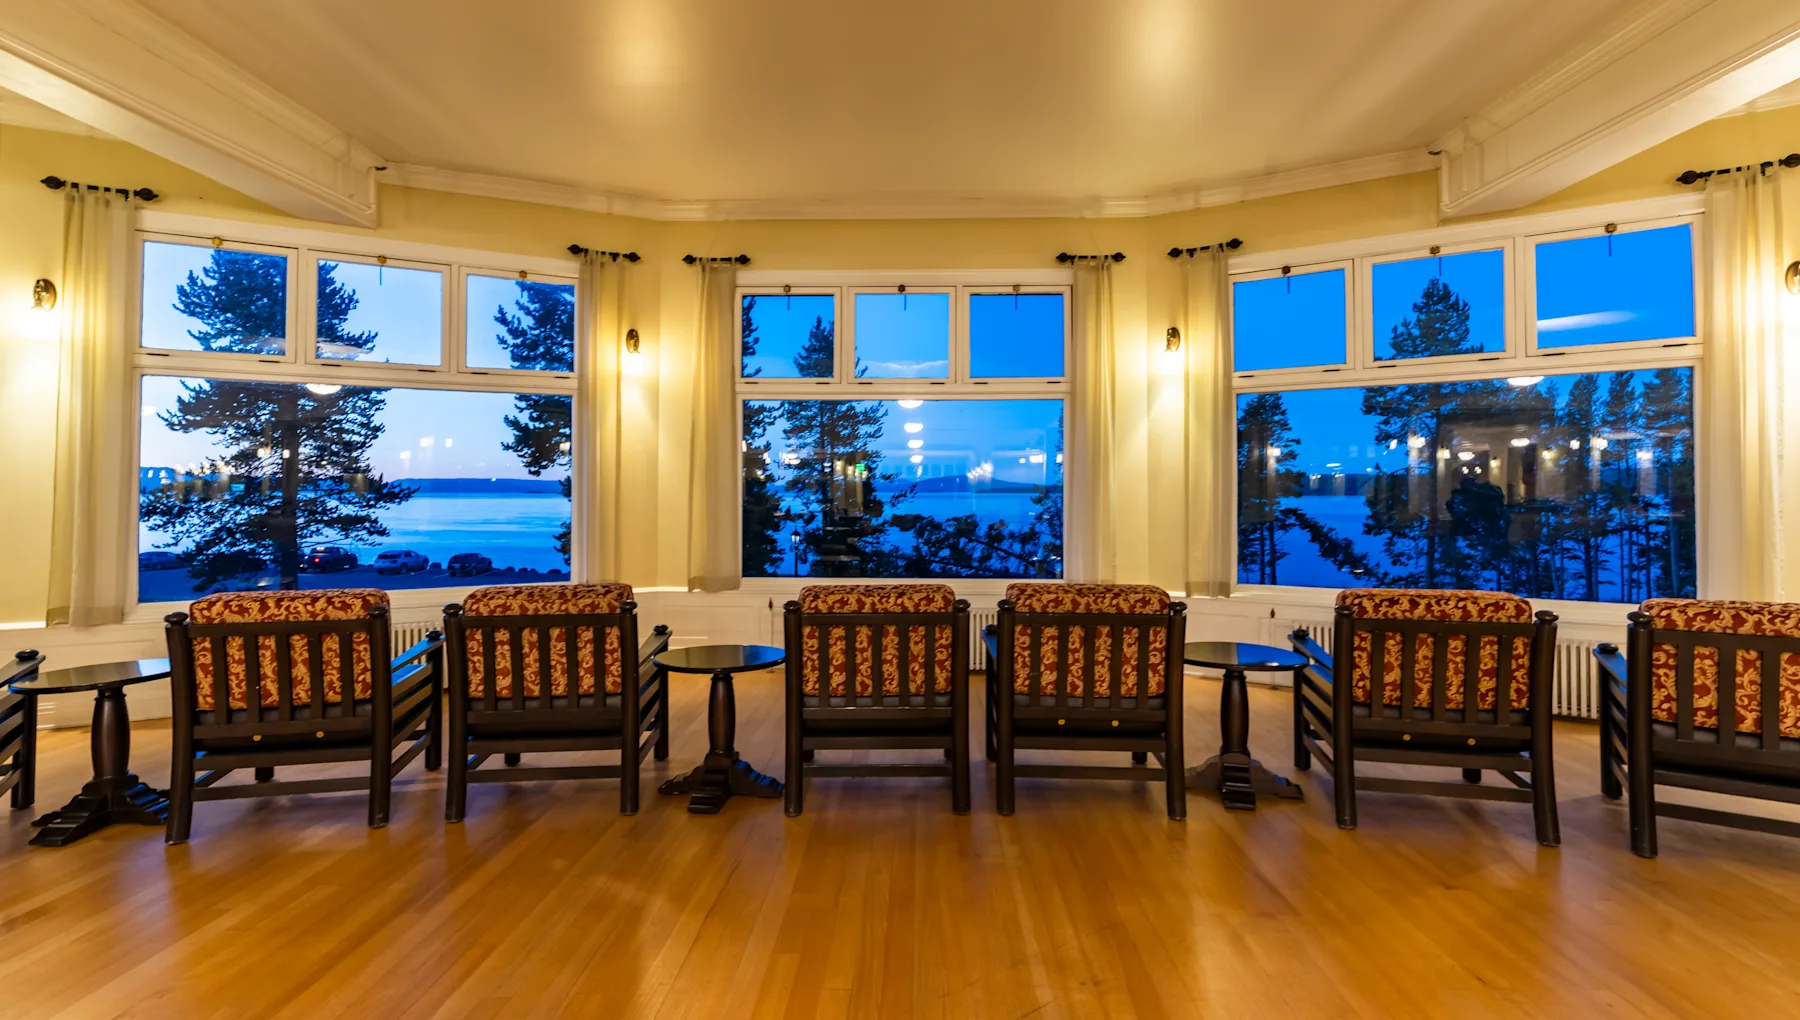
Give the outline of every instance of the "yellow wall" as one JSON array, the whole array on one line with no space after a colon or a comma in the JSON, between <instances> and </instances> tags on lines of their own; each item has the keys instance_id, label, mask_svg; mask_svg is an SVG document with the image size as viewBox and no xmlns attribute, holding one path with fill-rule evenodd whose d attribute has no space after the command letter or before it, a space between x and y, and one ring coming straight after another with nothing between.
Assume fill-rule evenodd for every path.
<instances>
[{"instance_id":1,"label":"yellow wall","mask_svg":"<svg viewBox=\"0 0 1800 1020\"><path fill-rule=\"evenodd\" d=\"M1163 329L1176 319L1179 281L1166 249L1240 236L1250 252L1429 228L1438 223L1434 174L1418 174L1143 219L1045 219L660 223L551 207L387 186L382 187L380 227L345 233L532 255L558 255L570 243L639 251L646 259L631 270L628 318L644 335L646 360L659 368L635 385L631 419L649 423L627 469L628 502L636 519L626 571L640 585L679 585L685 577L688 375L693 320L694 272L677 261L682 254L752 254L757 269L1010 269L1044 267L1058 251L1127 253L1116 273L1115 331L1120 359L1117 543L1123 575L1180 588L1179 563L1153 553L1182 526L1178 494L1153 480L1175 476L1181 450L1174 382L1152 370ZM4 584L0 582L0 624L41 622L44 609L56 347L54 336L27 312L32 279L59 276L61 198L36 183L45 174L156 189L161 210L272 223L298 222L241 194L121 142L0 126L0 480L0 531L8 546ZM1673 176L1683 169L1754 160L1786 152L1800 132L1800 107L1710 122L1537 204L1526 212L1675 193Z\"/></svg>"}]
</instances>

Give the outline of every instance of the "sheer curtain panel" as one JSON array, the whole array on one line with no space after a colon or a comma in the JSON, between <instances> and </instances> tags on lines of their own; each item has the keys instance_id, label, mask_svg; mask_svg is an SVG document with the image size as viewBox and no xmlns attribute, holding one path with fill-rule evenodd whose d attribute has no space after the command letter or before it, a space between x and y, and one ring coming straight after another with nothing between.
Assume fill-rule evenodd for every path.
<instances>
[{"instance_id":1,"label":"sheer curtain panel","mask_svg":"<svg viewBox=\"0 0 1800 1020\"><path fill-rule=\"evenodd\" d=\"M735 387L740 365L737 328L736 269L733 264L700 262L698 266L698 310L693 383L688 557L690 590L729 591L739 587L741 564L738 530L739 511L740 433Z\"/></svg>"},{"instance_id":2,"label":"sheer curtain panel","mask_svg":"<svg viewBox=\"0 0 1800 1020\"><path fill-rule=\"evenodd\" d=\"M1112 467L1114 446L1116 355L1114 346L1112 261L1104 259L1075 264L1073 378L1070 405L1065 426L1069 461L1065 471L1067 515L1065 521L1065 578L1072 581L1109 582L1116 578L1115 530L1117 525Z\"/></svg>"},{"instance_id":3,"label":"sheer curtain panel","mask_svg":"<svg viewBox=\"0 0 1800 1020\"><path fill-rule=\"evenodd\" d=\"M134 567L131 504L137 490L131 459L134 420L127 318L127 282L133 213L127 196L75 186L64 193L65 221L62 270L59 284L60 346L47 623L87 627L121 622Z\"/></svg>"},{"instance_id":4,"label":"sheer curtain panel","mask_svg":"<svg viewBox=\"0 0 1800 1020\"><path fill-rule=\"evenodd\" d=\"M1800 525L1800 492L1795 492L1800 455L1791 435L1800 417L1785 406L1800 394L1792 379L1800 364L1792 349L1800 340L1800 312L1781 279L1786 265L1800 254L1800 239L1783 219L1795 211L1796 173L1775 169L1773 173L1745 172L1715 175L1707 182L1705 215L1707 328L1699 401L1700 441L1699 523L1702 597L1782 601L1800 599L1794 532ZM1785 464L1789 453L1797 454L1794 466Z\"/></svg>"},{"instance_id":5,"label":"sheer curtain panel","mask_svg":"<svg viewBox=\"0 0 1800 1020\"><path fill-rule=\"evenodd\" d=\"M1221 244L1182 260L1185 302L1183 348L1186 358L1184 411L1186 491L1186 594L1191 597L1222 597L1230 595L1235 573L1233 538L1236 514L1232 481L1235 474L1236 420L1233 391L1228 259Z\"/></svg>"},{"instance_id":6,"label":"sheer curtain panel","mask_svg":"<svg viewBox=\"0 0 1800 1020\"><path fill-rule=\"evenodd\" d=\"M628 263L611 259L606 253L589 250L583 257L578 292L578 320L582 336L576 405L576 454L582 465L575 475L578 490L574 504L583 522L575 536L576 577L589 581L621 581L622 481L624 418L624 335L625 327L623 274Z\"/></svg>"}]
</instances>

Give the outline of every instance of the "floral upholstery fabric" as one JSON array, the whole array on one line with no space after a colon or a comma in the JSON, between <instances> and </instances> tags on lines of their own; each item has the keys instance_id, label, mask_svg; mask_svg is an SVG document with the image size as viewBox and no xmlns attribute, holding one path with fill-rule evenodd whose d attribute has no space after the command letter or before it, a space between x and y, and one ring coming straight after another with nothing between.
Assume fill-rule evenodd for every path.
<instances>
[{"instance_id":1,"label":"floral upholstery fabric","mask_svg":"<svg viewBox=\"0 0 1800 1020\"><path fill-rule=\"evenodd\" d=\"M209 595L190 605L189 620L196 624L253 624L368 619L375 608L388 606L387 593L374 589L326 589L305 591L237 592ZM248 665L245 638L231 637L224 640L228 709L248 709ZM310 706L316 675L310 657L310 639L304 635L290 635L291 705ZM280 701L277 635L257 635L260 707L279 707ZM215 671L212 639L193 638L197 710L216 710ZM338 635L325 635L320 642L325 702L341 702L344 671ZM369 636L359 633L352 638L352 699L366 700L372 697L373 677Z\"/></svg>"},{"instance_id":2,"label":"floral upholstery fabric","mask_svg":"<svg viewBox=\"0 0 1800 1020\"><path fill-rule=\"evenodd\" d=\"M472 591L461 604L466 617L585 615L613 615L621 612L634 593L629 585L614 583L493 585ZM522 631L519 655L524 697L535 698L543 696L538 628L529 628ZM576 627L576 695L593 695L596 683L595 627ZM549 646L551 697L568 696L567 628L549 628ZM496 698L512 698L514 677L510 634L499 630L494 636L493 668ZM620 627L604 627L605 691L610 694L622 693L624 667ZM486 664L483 632L472 629L466 636L467 672L471 698L486 697Z\"/></svg>"},{"instance_id":3,"label":"floral upholstery fabric","mask_svg":"<svg viewBox=\"0 0 1800 1020\"><path fill-rule=\"evenodd\" d=\"M1008 586L1005 597L1018 613L1166 616L1172 603L1166 591L1151 585L1016 583ZM1113 627L1102 625L1095 627L1093 697L1111 698L1114 674L1121 675L1119 697L1138 697L1140 666L1139 634L1136 628L1125 629L1119 642L1121 663L1112 663ZM1069 697L1086 697L1088 681L1085 674L1087 626L1069 627L1066 692ZM1152 626L1149 633L1147 697L1159 697L1164 693L1168 634L1162 626ZM1054 694L1061 629L1054 625L1039 626L1041 683L1042 693ZM1013 663L1015 693L1032 694L1031 655L1031 626L1015 625Z\"/></svg>"},{"instance_id":4,"label":"floral upholstery fabric","mask_svg":"<svg viewBox=\"0 0 1800 1020\"><path fill-rule=\"evenodd\" d=\"M1647 600L1640 607L1656 629L1800 638L1800 604L1670 598ZM1735 707L1736 730L1743 733L1760 734L1762 722L1762 654L1741 649L1736 652ZM1699 644L1694 650L1693 677L1693 726L1711 729L1718 728L1720 649ZM1672 723L1677 721L1677 649L1673 644L1654 644L1651 667L1653 719ZM1800 654L1782 653L1779 668L1778 730L1783 737L1800 738Z\"/></svg>"},{"instance_id":5,"label":"floral upholstery fabric","mask_svg":"<svg viewBox=\"0 0 1800 1020\"><path fill-rule=\"evenodd\" d=\"M799 599L803 615L913 613L948 613L954 609L955 593L949 586L934 584L890 584L886 585L820 585L803 587ZM874 697L873 627L855 626L853 682L848 627L825 627L830 645L826 651L829 696L846 697L853 688L856 697ZM936 672L935 694L950 693L954 650L952 628L946 625L907 627L907 640L910 668L907 680L908 694L923 694L927 678L927 631L933 631L930 637ZM883 627L880 673L883 697L900 695L901 649L898 624ZM806 696L819 696L820 626L806 624L802 629L802 690Z\"/></svg>"},{"instance_id":6,"label":"floral upholstery fabric","mask_svg":"<svg viewBox=\"0 0 1800 1020\"><path fill-rule=\"evenodd\" d=\"M1449 622L1526 623L1534 619L1529 601L1506 593L1460 590L1350 589L1340 592L1336 605L1353 609L1355 618ZM1455 710L1465 709L1467 637L1453 636L1446 641L1445 708ZM1496 708L1500 636L1484 636L1479 639L1476 709ZM1403 649L1400 633L1385 633L1381 704L1398 706L1401 702ZM1529 675L1530 639L1521 636L1513 639L1508 704L1515 711L1529 708ZM1431 708L1431 684L1435 638L1421 633L1415 644L1413 706ZM1352 697L1355 702L1368 703L1370 698L1373 651L1371 633L1357 633L1353 650Z\"/></svg>"}]
</instances>

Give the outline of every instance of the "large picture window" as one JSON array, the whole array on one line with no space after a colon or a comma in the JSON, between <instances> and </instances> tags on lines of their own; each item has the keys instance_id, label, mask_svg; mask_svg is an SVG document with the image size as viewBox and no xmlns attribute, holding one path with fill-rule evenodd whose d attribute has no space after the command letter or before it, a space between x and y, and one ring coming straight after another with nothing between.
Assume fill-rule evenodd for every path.
<instances>
[{"instance_id":1,"label":"large picture window","mask_svg":"<svg viewBox=\"0 0 1800 1020\"><path fill-rule=\"evenodd\" d=\"M836 296L751 292L742 295L743 576L748 577L982 578L1056 578L1062 575L1066 289L1038 287L1032 292L982 293L978 287L859 288L852 279L843 290L854 299L843 336L833 315ZM886 379L880 399L865 388L871 379Z\"/></svg>"},{"instance_id":2,"label":"large picture window","mask_svg":"<svg viewBox=\"0 0 1800 1020\"><path fill-rule=\"evenodd\" d=\"M142 603L186 601L208 592L265 588L371 587L413 589L568 579L572 549L573 382L550 373L571 372L575 361L573 283L534 272L500 276L437 263L222 242L209 245L155 235L142 244L137 598ZM466 281L461 322L448 314L447 280ZM296 351L284 340L296 320L312 327L311 341ZM290 286L295 264L317 273L307 288Z\"/></svg>"}]
</instances>

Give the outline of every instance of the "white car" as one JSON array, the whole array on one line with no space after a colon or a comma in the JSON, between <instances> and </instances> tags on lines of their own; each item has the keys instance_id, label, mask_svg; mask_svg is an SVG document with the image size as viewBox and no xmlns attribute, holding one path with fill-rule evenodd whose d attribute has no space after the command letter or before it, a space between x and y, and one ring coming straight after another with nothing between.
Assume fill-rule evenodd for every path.
<instances>
[{"instance_id":1,"label":"white car","mask_svg":"<svg viewBox=\"0 0 1800 1020\"><path fill-rule=\"evenodd\" d=\"M409 550L388 550L380 553L375 560L374 566L378 574L392 574L411 573L424 570L430 565L427 557L415 551Z\"/></svg>"}]
</instances>

